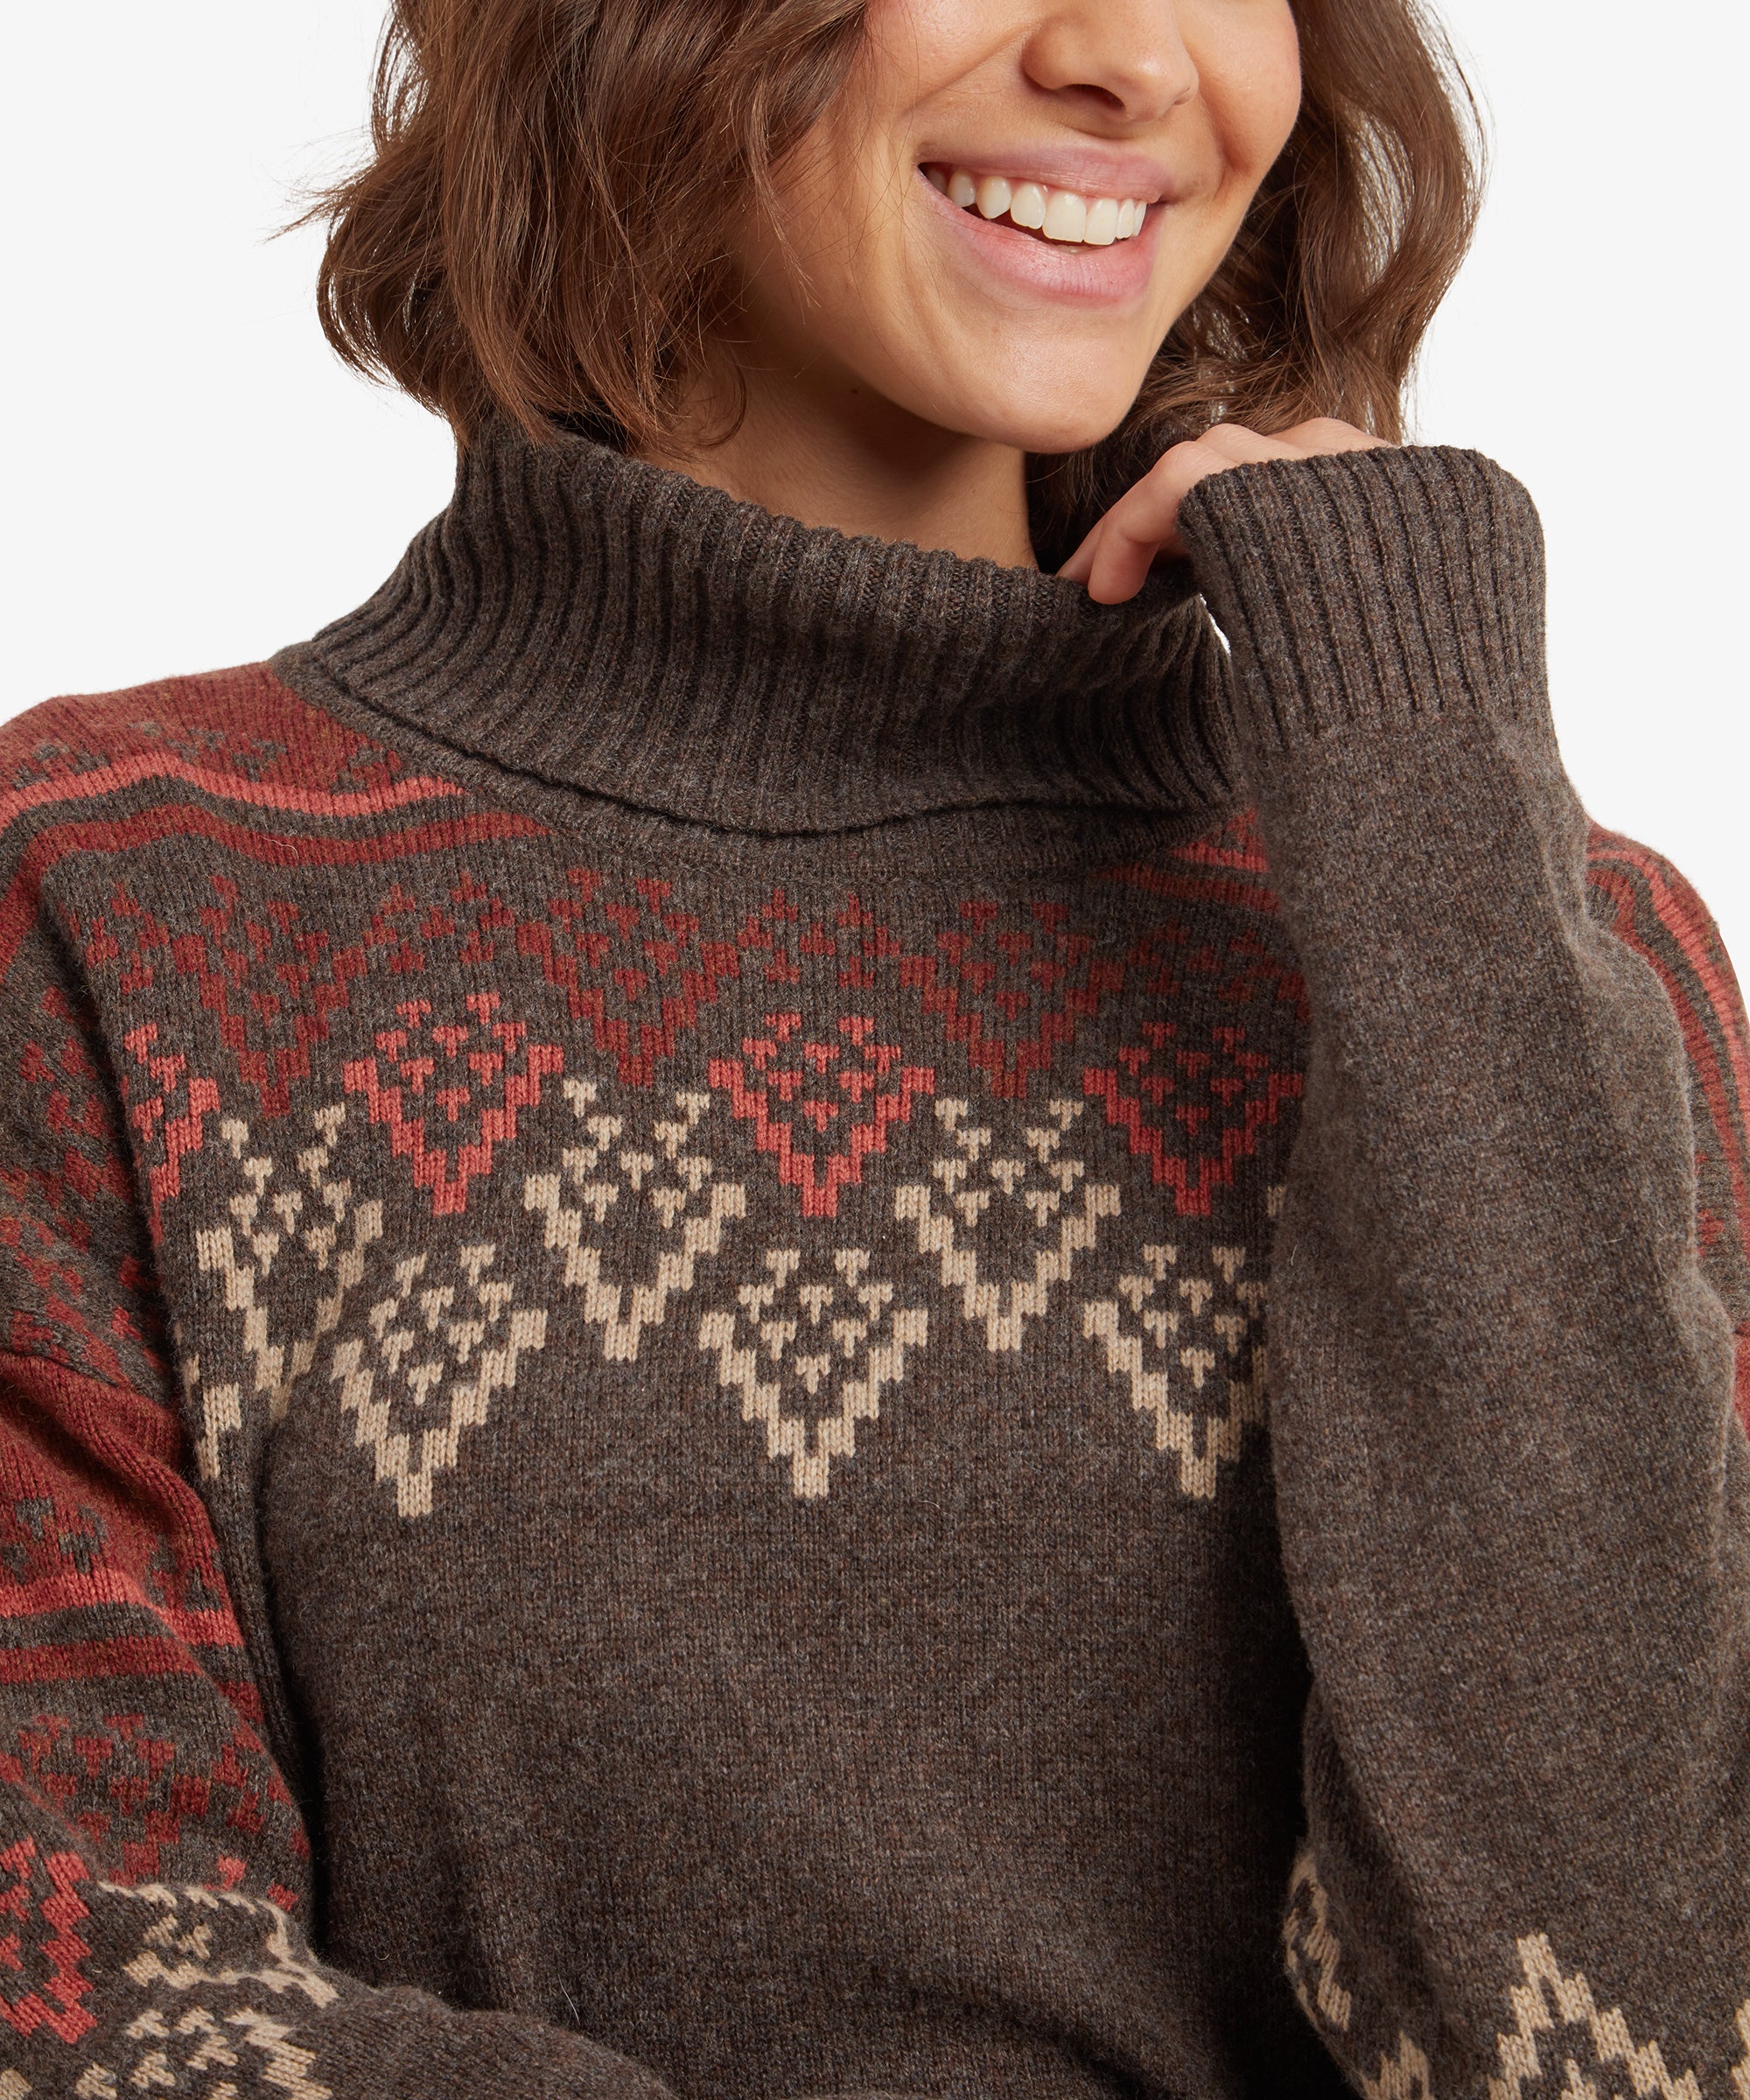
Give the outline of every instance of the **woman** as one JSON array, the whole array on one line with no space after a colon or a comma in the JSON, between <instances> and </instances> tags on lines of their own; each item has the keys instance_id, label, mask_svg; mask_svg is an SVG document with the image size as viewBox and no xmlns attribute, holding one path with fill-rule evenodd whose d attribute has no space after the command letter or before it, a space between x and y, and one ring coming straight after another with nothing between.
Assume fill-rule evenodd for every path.
<instances>
[{"instance_id":1,"label":"woman","mask_svg":"<svg viewBox=\"0 0 1750 2100\"><path fill-rule=\"evenodd\" d=\"M1553 746L1544 682L1539 531L1525 492L1476 452L1396 445L1404 371L1466 235L1474 192L1462 93L1409 0L400 0L368 166L333 198L323 312L336 345L447 414L462 445L457 496L372 600L265 665L40 708L5 729L5 1691L0 2093L360 2100L670 2095L1716 2096L1750 2093L1746 1445L1732 1396L1746 1319L1742 1006L1705 911L1655 855L1588 828Z\"/></svg>"}]
</instances>

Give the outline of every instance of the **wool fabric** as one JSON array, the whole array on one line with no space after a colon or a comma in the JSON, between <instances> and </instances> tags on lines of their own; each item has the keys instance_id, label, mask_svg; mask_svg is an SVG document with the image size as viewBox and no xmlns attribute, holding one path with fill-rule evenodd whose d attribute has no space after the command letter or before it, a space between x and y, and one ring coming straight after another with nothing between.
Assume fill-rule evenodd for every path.
<instances>
[{"instance_id":1,"label":"wool fabric","mask_svg":"<svg viewBox=\"0 0 1750 2100\"><path fill-rule=\"evenodd\" d=\"M1538 2099L1750 2094L1750 1320L1744 1008L1707 912L1663 858L1590 823L1562 769L1547 705L1538 520L1520 484L1474 452L1418 446L1239 468L1202 481L1181 513L1190 555L1115 607L1053 576L805 525L576 436L541 448L494 427L463 456L455 499L366 605L264 663L37 707L0 738L0 2100L809 2100Z\"/></svg>"}]
</instances>

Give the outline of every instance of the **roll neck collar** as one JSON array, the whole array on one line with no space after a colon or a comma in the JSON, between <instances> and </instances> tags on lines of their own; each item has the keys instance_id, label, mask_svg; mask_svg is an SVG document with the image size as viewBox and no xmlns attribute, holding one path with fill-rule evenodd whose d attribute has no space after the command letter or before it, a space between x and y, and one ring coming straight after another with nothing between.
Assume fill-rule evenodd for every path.
<instances>
[{"instance_id":1,"label":"roll neck collar","mask_svg":"<svg viewBox=\"0 0 1750 2100\"><path fill-rule=\"evenodd\" d=\"M1226 770L1207 744L1191 686L1214 651L1187 570L1160 570L1134 600L1103 607L1055 576L804 523L579 436L538 447L500 424L462 454L453 501L419 534L383 588L298 652L354 698L494 764L682 819L764 834L822 833L951 809L1020 802L1179 810L1227 800Z\"/></svg>"}]
</instances>

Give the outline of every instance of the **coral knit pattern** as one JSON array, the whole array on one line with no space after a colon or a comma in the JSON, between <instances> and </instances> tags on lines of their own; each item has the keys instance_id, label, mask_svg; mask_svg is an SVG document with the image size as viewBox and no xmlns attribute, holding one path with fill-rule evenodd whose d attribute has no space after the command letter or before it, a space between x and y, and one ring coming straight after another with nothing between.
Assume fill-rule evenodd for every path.
<instances>
[{"instance_id":1,"label":"coral knit pattern","mask_svg":"<svg viewBox=\"0 0 1750 2100\"><path fill-rule=\"evenodd\" d=\"M828 2095L932 2100L1745 2100L1750 2087L1750 1492L1746 1017L1708 914L1662 858L1589 823L1560 766L1545 692L1540 530L1524 489L1475 452L1415 447L1238 469L1201 483L1183 514L1191 555L1115 608L1051 576L802 525L574 435L542 448L494 428L463 457L455 499L367 604L264 664L38 706L0 740L0 2100L802 2100Z\"/></svg>"}]
</instances>

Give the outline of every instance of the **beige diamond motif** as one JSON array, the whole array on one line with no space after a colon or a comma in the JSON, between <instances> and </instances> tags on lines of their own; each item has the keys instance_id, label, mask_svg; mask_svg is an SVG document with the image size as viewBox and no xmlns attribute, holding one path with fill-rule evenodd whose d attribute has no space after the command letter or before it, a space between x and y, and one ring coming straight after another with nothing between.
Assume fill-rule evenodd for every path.
<instances>
[{"instance_id":1,"label":"beige diamond motif","mask_svg":"<svg viewBox=\"0 0 1750 2100\"><path fill-rule=\"evenodd\" d=\"M984 1326L987 1348L993 1354L1020 1350L1028 1324L1046 1314L1054 1290L1068 1280L1078 1257L1093 1249L1103 1222L1119 1214L1120 1198L1116 1186L1090 1183L1069 1139L1086 1103L1054 1099L1044 1124L1020 1130L1017 1144L999 1144L995 1129L976 1123L967 1101L949 1098L935 1102L935 1114L950 1144L932 1164L930 1182L904 1186L896 1192L896 1216L915 1228L920 1251L935 1261L942 1288L958 1299L967 1322ZM993 1274L988 1264L988 1244L992 1242L1026 1248L1018 1267Z\"/></svg>"},{"instance_id":2,"label":"beige diamond motif","mask_svg":"<svg viewBox=\"0 0 1750 2100\"><path fill-rule=\"evenodd\" d=\"M1149 1419L1155 1450L1177 1455L1181 1493L1208 1501L1216 1494L1221 1466L1238 1460L1250 1431L1264 1418L1266 1351L1250 1338L1263 1318L1266 1292L1262 1282L1244 1277L1247 1249L1223 1245L1211 1250L1214 1276L1179 1275L1179 1248L1158 1244L1142 1248L1142 1268L1119 1278L1115 1298L1083 1304L1083 1334L1102 1348L1108 1371L1129 1387L1133 1410Z\"/></svg>"},{"instance_id":3,"label":"beige diamond motif","mask_svg":"<svg viewBox=\"0 0 1750 2100\"><path fill-rule=\"evenodd\" d=\"M456 1466L464 1431L485 1425L494 1394L514 1390L522 1360L545 1346L546 1311L514 1306L514 1286L492 1276L497 1249L483 1242L458 1250L452 1270L421 1253L396 1262L393 1291L370 1308L367 1334L340 1340L335 1348L330 1380L340 1386L341 1410L354 1416L354 1445L372 1452L376 1480L394 1483L399 1515L408 1519L430 1513L434 1479Z\"/></svg>"},{"instance_id":4,"label":"beige diamond motif","mask_svg":"<svg viewBox=\"0 0 1750 2100\"><path fill-rule=\"evenodd\" d=\"M338 1102L317 1111L312 1118L317 1141L297 1154L295 1173L284 1173L271 1155L253 1151L248 1124L231 1117L220 1124L220 1138L236 1165L241 1186L228 1201L229 1222L197 1231L194 1242L200 1271L219 1280L227 1310L239 1318L242 1347L255 1370L249 1391L265 1400L270 1423L283 1420L298 1383L310 1371L323 1340L336 1329L347 1298L364 1278L366 1250L382 1237L382 1201L354 1202L352 1181L332 1170L347 1107ZM242 1429L245 1388L234 1381L204 1381L198 1355L190 1359L184 1372L191 1395L199 1394L200 1429L194 1447L202 1480L218 1476L224 1438ZM316 1304L304 1332L276 1338L270 1318L270 1306L299 1302L296 1281L306 1280Z\"/></svg>"},{"instance_id":5,"label":"beige diamond motif","mask_svg":"<svg viewBox=\"0 0 1750 2100\"><path fill-rule=\"evenodd\" d=\"M676 1115L656 1120L645 1135L629 1138L625 1117L602 1110L595 1082L569 1078L562 1088L579 1123L578 1142L563 1151L559 1172L531 1174L525 1183L524 1207L542 1218L546 1250L564 1257L563 1283L580 1295L583 1319L598 1333L604 1356L610 1362L636 1362L644 1329L662 1325L671 1303L692 1291L699 1265L721 1253L727 1230L746 1214L744 1186L718 1180L713 1161L699 1147L700 1127L712 1106L709 1094L682 1091L674 1096ZM618 1280L612 1275L611 1241L657 1250L640 1277Z\"/></svg>"},{"instance_id":6,"label":"beige diamond motif","mask_svg":"<svg viewBox=\"0 0 1750 2100\"><path fill-rule=\"evenodd\" d=\"M736 1310L707 1312L701 1324L698 1346L716 1357L720 1388L740 1396L742 1418L763 1430L767 1459L789 1460L792 1492L802 1498L826 1495L833 1462L854 1455L858 1422L878 1418L882 1391L904 1379L908 1353L924 1347L929 1328L927 1311L895 1307L893 1286L870 1275L868 1250L844 1247L833 1252L830 1270L808 1269L800 1249L767 1250L760 1276L739 1287Z\"/></svg>"}]
</instances>

